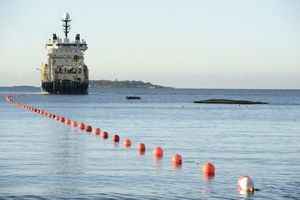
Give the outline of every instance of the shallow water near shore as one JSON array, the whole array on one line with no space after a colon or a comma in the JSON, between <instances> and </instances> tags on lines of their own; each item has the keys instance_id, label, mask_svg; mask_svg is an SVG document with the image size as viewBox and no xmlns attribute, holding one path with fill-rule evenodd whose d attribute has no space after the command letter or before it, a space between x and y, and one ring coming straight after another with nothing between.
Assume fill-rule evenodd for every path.
<instances>
[{"instance_id":1,"label":"shallow water near shore","mask_svg":"<svg viewBox=\"0 0 300 200\"><path fill-rule=\"evenodd\" d=\"M125 149L122 144L114 145L110 138L105 141L93 135L86 134L57 122L9 105L1 97L0 102L0 199L245 199L300 199L300 90L227 90L167 89L103 89L90 91L89 95L80 96L42 95L38 92L18 91L16 98L18 102L26 103L79 121L83 121L112 133L118 133L122 139L128 137L134 141L131 149ZM202 100L210 98L240 99L269 102L268 105L221 105L192 104L196 100ZM246 197L237 193L237 181L240 175L248 175L253 178L256 188L261 189L253 195ZM202 176L201 167L207 160L213 162L216 167L216 175L212 180ZM158 161L152 157L152 149L157 146L162 146L165 151L164 159ZM171 164L171 156L179 152L183 157L183 164L181 168L174 168ZM146 155L138 155L135 145L140 142L146 143ZM142 100L126 100L126 96L140 96ZM2 95L14 92L0 91Z\"/></svg>"}]
</instances>

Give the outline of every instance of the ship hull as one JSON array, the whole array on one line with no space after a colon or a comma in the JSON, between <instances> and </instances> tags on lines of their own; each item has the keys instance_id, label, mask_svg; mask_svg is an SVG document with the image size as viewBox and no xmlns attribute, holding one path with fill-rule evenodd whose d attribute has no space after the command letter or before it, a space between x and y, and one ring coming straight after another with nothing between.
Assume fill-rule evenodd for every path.
<instances>
[{"instance_id":1,"label":"ship hull","mask_svg":"<svg viewBox=\"0 0 300 200\"><path fill-rule=\"evenodd\" d=\"M89 83L88 82L84 82L66 81L49 81L47 82L43 81L41 85L43 91L48 93L51 94L74 94L83 95L88 94L88 87Z\"/></svg>"}]
</instances>

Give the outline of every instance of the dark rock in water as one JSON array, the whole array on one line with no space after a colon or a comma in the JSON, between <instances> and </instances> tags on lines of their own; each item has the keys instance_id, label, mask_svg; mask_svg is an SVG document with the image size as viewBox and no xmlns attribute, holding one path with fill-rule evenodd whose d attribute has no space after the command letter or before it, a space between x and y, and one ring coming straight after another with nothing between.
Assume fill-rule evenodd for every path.
<instances>
[{"instance_id":1,"label":"dark rock in water","mask_svg":"<svg viewBox=\"0 0 300 200\"><path fill-rule=\"evenodd\" d=\"M262 104L269 104L266 102L252 101L244 100L240 100L224 99L207 99L209 100L195 101L193 102L195 103L212 104L236 104L245 105Z\"/></svg>"},{"instance_id":2,"label":"dark rock in water","mask_svg":"<svg viewBox=\"0 0 300 200\"><path fill-rule=\"evenodd\" d=\"M126 96L126 99L129 100L140 100L142 98L138 96Z\"/></svg>"}]
</instances>

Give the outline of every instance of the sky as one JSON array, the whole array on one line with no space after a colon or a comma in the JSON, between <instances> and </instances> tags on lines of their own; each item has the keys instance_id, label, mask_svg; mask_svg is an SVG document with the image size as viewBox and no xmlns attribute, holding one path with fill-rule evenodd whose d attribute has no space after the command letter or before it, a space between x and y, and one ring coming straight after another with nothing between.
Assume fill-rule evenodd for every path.
<instances>
[{"instance_id":1,"label":"sky","mask_svg":"<svg viewBox=\"0 0 300 200\"><path fill-rule=\"evenodd\" d=\"M63 37L61 19L65 12L69 12L72 19L71 37L78 33L86 40L89 48L85 54L85 62L90 70L90 79L129 80L141 80L167 86L182 88L215 88L300 89L300 0L143 0L96 0L92 1L54 0L49 1L33 0L0 0L0 86L23 85L40 85L40 73L37 69L46 58L45 42L55 33Z\"/></svg>"}]
</instances>

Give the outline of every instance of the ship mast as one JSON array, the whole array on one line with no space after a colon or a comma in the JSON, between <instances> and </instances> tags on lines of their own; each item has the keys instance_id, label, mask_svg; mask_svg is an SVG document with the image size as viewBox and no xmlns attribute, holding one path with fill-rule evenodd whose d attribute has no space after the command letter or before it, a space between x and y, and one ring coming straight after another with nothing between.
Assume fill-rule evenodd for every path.
<instances>
[{"instance_id":1,"label":"ship mast","mask_svg":"<svg viewBox=\"0 0 300 200\"><path fill-rule=\"evenodd\" d=\"M63 24L63 28L65 36L65 38L68 38L68 34L70 30L70 26L71 28L70 24L71 20L69 13L65 13L65 15L63 19L62 20Z\"/></svg>"}]
</instances>

